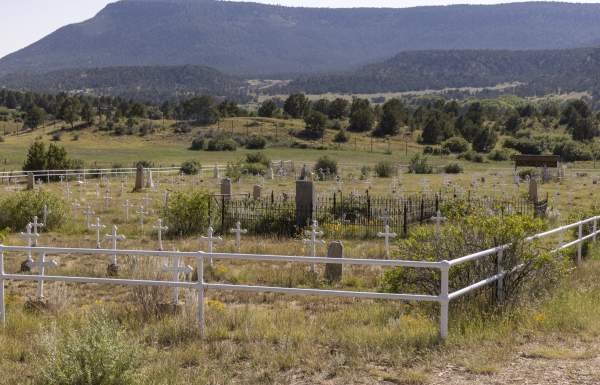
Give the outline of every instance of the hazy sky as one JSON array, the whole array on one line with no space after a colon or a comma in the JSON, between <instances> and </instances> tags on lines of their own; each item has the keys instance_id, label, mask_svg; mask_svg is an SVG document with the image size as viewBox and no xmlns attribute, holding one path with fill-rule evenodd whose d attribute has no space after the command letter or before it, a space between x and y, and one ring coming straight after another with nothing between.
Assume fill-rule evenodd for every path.
<instances>
[{"instance_id":1,"label":"hazy sky","mask_svg":"<svg viewBox=\"0 0 600 385\"><path fill-rule=\"evenodd\" d=\"M2 18L0 25L0 58L36 41L64 25L82 21L92 17L107 4L116 0L0 0L0 14ZM257 2L293 6L352 7L407 7L425 5L439 5L471 3L476 4L487 4L509 2L509 0L499 1L493 0L374 0L252 0ZM590 3L599 2L600 0L580 0L579 2Z\"/></svg>"}]
</instances>

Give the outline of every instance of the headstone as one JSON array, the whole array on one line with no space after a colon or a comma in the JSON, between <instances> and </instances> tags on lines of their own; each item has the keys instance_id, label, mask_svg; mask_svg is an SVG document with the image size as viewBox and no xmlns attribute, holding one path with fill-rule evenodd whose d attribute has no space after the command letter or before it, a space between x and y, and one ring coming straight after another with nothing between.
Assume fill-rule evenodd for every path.
<instances>
[{"instance_id":1,"label":"headstone","mask_svg":"<svg viewBox=\"0 0 600 385\"><path fill-rule=\"evenodd\" d=\"M538 202L538 189L537 182L536 178L531 178L529 182L529 200L533 202Z\"/></svg>"},{"instance_id":2,"label":"headstone","mask_svg":"<svg viewBox=\"0 0 600 385\"><path fill-rule=\"evenodd\" d=\"M313 181L299 180L296 183L296 193L295 197L296 209L296 225L301 228L306 226L311 223L314 209L315 199L315 189Z\"/></svg>"},{"instance_id":3,"label":"headstone","mask_svg":"<svg viewBox=\"0 0 600 385\"><path fill-rule=\"evenodd\" d=\"M300 175L299 180L303 181L307 180L309 173L309 172L307 168L306 164L304 164L301 170L301 171Z\"/></svg>"},{"instance_id":4,"label":"headstone","mask_svg":"<svg viewBox=\"0 0 600 385\"><path fill-rule=\"evenodd\" d=\"M35 186L35 181L34 176L32 172L28 172L27 177L27 190L33 190Z\"/></svg>"},{"instance_id":5,"label":"headstone","mask_svg":"<svg viewBox=\"0 0 600 385\"><path fill-rule=\"evenodd\" d=\"M134 189L133 192L138 192L142 191L144 183L144 168L140 165L138 165L137 168L136 173L136 177Z\"/></svg>"},{"instance_id":6,"label":"headstone","mask_svg":"<svg viewBox=\"0 0 600 385\"><path fill-rule=\"evenodd\" d=\"M343 264L325 264L325 271L324 275L326 280L330 282L337 282L341 280L342 276L343 268ZM330 258L343 258L343 246L342 242L338 241L334 241L329 244L328 248L327 257Z\"/></svg>"},{"instance_id":7,"label":"headstone","mask_svg":"<svg viewBox=\"0 0 600 385\"><path fill-rule=\"evenodd\" d=\"M152 172L152 170L148 170L147 174L146 183L146 188L154 189L155 185L154 184Z\"/></svg>"},{"instance_id":8,"label":"headstone","mask_svg":"<svg viewBox=\"0 0 600 385\"><path fill-rule=\"evenodd\" d=\"M267 171L267 178L268 180L272 180L274 177L274 172L272 167L269 167Z\"/></svg>"},{"instance_id":9,"label":"headstone","mask_svg":"<svg viewBox=\"0 0 600 385\"><path fill-rule=\"evenodd\" d=\"M253 190L253 199L256 200L260 200L261 198L262 190L262 186L258 185L254 185Z\"/></svg>"},{"instance_id":10,"label":"headstone","mask_svg":"<svg viewBox=\"0 0 600 385\"><path fill-rule=\"evenodd\" d=\"M231 179L227 178L224 178L221 182L220 187L221 195L222 195L227 199L231 197L232 191Z\"/></svg>"},{"instance_id":11,"label":"headstone","mask_svg":"<svg viewBox=\"0 0 600 385\"><path fill-rule=\"evenodd\" d=\"M220 177L220 174L218 166L215 165L213 171L213 177L217 179L221 178Z\"/></svg>"}]
</instances>

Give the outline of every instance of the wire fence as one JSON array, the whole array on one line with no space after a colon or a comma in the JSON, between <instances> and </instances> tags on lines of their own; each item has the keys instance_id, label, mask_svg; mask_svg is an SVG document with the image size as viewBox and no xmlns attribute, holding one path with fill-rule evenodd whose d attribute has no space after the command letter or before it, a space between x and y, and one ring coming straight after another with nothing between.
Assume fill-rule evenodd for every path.
<instances>
[{"instance_id":1,"label":"wire fence","mask_svg":"<svg viewBox=\"0 0 600 385\"><path fill-rule=\"evenodd\" d=\"M329 235L342 237L346 236L364 238L376 237L378 233L388 229L402 236L406 236L411 225L435 221L439 211L443 215L446 208L450 205L461 205L464 211L484 210L493 215L505 215L514 214L543 216L546 210L547 200L535 203L531 202L525 197L510 197L474 196L470 193L460 195L453 193L418 194L400 197L388 197L335 193L330 196L317 197L312 205L296 205L295 197L256 199L228 199L222 196L212 198L209 211L212 224L217 232L226 233L238 223L251 234L270 234L280 236L293 236L313 220L317 220L321 228Z\"/></svg>"}]
</instances>

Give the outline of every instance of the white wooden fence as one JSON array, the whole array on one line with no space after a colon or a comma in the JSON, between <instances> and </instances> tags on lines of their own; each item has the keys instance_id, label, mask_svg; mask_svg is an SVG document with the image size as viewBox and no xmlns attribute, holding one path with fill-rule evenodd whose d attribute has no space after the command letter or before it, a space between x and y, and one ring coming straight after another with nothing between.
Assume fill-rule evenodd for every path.
<instances>
[{"instance_id":1,"label":"white wooden fence","mask_svg":"<svg viewBox=\"0 0 600 385\"><path fill-rule=\"evenodd\" d=\"M183 252L73 248L10 246L0 245L0 320L5 323L5 281L34 281L38 283L38 293L43 293L43 282L63 282L105 284L132 286L154 286L191 289L197 291L198 307L197 319L200 332L204 334L204 297L207 290L281 293L295 295L327 296L410 301L421 301L438 302L440 306L440 337L445 339L448 335L449 305L450 301L484 286L495 283L501 296L504 275L511 273L503 270L502 263L502 253L511 245L504 245L482 251L449 261L432 262L424 261L339 258L248 254L230 253ZM433 295L406 293L386 293L363 291L354 291L230 284L204 282L204 262L212 258L222 260L236 260L281 262L310 264L332 264L414 268L440 270L440 295ZM101 278L47 275L44 268L46 257L54 255L101 255L112 256L115 254L125 256L195 258L199 276L195 282L144 280L121 278ZM461 264L480 260L497 254L497 270L496 274L451 293L449 291L449 272L452 267ZM583 243L589 240L596 240L598 215L590 218L529 237L525 241L531 241L563 233L568 230L578 228L578 238L566 244L560 244L552 252L577 246L577 263L581 263ZM11 274L4 272L5 253L30 253L38 259L39 273L35 275ZM583 235L584 225L592 223L592 230L591 234ZM523 266L515 266L511 271L515 271Z\"/></svg>"}]
</instances>

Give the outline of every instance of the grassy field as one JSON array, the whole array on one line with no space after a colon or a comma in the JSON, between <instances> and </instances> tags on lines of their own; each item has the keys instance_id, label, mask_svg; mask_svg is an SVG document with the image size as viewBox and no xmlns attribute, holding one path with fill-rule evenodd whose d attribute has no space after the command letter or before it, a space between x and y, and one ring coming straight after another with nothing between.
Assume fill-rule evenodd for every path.
<instances>
[{"instance_id":1,"label":"grassy field","mask_svg":"<svg viewBox=\"0 0 600 385\"><path fill-rule=\"evenodd\" d=\"M170 301L171 291L89 285L46 283L47 297L53 308L39 312L26 310L27 299L36 296L34 283L7 282L7 325L0 335L0 384L78 384L82 382L56 380L57 360L68 351L95 362L131 363L132 377L122 384L402 384L406 385L435 384L452 374L468 383L479 375L490 379L512 365L515 352L550 363L556 360L588 360L597 368L600 294L600 249L592 248L584 265L572 271L547 292L537 292L510 307L482 310L468 300L452 303L450 337L445 343L438 338L437 305L418 305L409 303L220 292L207 293L207 333L201 339L194 320L197 304L192 293L181 291L181 314L157 313L153 305ZM370 190L371 195L392 195L391 183L398 185L396 194L457 189L481 196L511 197L527 195L527 185L514 186L511 162L461 163L466 168L463 174L398 175L391 178L359 178L361 166L387 160L404 164L423 148L413 138L375 141L371 152L371 137L352 133L352 141L339 147L330 141L336 131L328 131L323 143L306 143L313 148L290 148L290 130L302 128L301 121L241 118L224 119L212 129L232 130L240 134L256 132L270 138L273 144L263 151L271 160L295 160L297 167L327 154L342 164L343 192ZM236 162L251 150L228 152L189 151L191 139L206 127L187 134L175 134L168 120L149 136L115 136L92 129L62 133L60 142L72 157L81 159L91 166L131 165L141 159L168 166L193 159L206 166ZM131 193L132 177L121 194L119 177L109 181L113 199L105 208L102 197L108 186L99 184L100 195L96 195L96 179L80 187L72 183L71 195L85 208L89 203L105 225L116 224L127 238L119 247L156 249L157 240L150 228L161 215L162 190L218 189L218 181L208 171L171 186L169 177L154 175L160 186L158 192ZM323 281L321 266L314 272L287 264L220 261L207 272L206 279L215 282L257 283L284 286L335 288L347 290L377 290L381 285L384 270L371 267L346 268L341 282L333 284ZM562 214L549 227L597 211L598 201L592 162L572 165L566 179L541 185L540 190ZM68 210L66 223L42 236L39 244L70 247L94 247L96 234L87 230L81 209ZM32 133L5 136L0 145L0 158L6 171L21 168L28 146L39 136L48 142L58 126L50 126ZM60 275L104 276L109 257L57 255L59 266L50 273ZM300 239L245 236L241 252L303 255L307 252ZM122 276L150 279L168 279L159 267L168 261L147 262L122 255ZM384 255L382 240L342 238L347 257L380 258ZM145 232L141 231L135 208L126 222L122 205L126 199L138 205L145 195L152 199L151 213L145 219ZM194 250L202 248L197 235L165 240L165 249ZM292 177L264 181L264 194L292 192L295 184ZM258 178L244 175L234 186L234 192L250 193ZM7 253L5 271L17 272L25 255ZM4 231L0 240L7 245L24 244L17 231ZM318 194L328 195L339 187L334 181L315 182ZM39 188L64 197L65 185L50 183ZM217 251L234 251L233 237L227 235ZM457 161L453 156L431 157L431 164L441 165ZM24 186L0 185L5 197ZM402 258L397 242L392 243L392 258ZM578 177L573 168L588 169Z\"/></svg>"}]
</instances>

